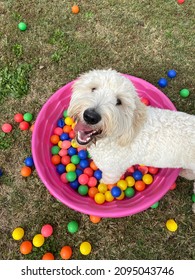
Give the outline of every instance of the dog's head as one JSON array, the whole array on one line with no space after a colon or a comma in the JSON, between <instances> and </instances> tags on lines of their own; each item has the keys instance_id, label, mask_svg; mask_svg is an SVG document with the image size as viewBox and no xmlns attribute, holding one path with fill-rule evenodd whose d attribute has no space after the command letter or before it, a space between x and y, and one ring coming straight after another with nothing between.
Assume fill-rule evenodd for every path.
<instances>
[{"instance_id":1,"label":"dog's head","mask_svg":"<svg viewBox=\"0 0 195 280\"><path fill-rule=\"evenodd\" d=\"M80 76L75 82L73 86L73 90L68 110L68 115L72 117L76 121L76 125L74 129L76 133L76 139L79 145L89 145L105 137L113 137L121 145L125 146L130 139L134 137L135 129L139 126L139 122L143 117L144 106L140 101L133 84L129 80L119 73L114 70L93 70Z\"/></svg>"}]
</instances>

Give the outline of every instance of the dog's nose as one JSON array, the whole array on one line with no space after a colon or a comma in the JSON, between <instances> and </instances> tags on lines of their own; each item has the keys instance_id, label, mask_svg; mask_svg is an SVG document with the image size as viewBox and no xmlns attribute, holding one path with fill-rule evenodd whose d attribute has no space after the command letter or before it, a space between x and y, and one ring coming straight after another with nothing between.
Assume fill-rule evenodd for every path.
<instances>
[{"instance_id":1,"label":"dog's nose","mask_svg":"<svg viewBox=\"0 0 195 280\"><path fill-rule=\"evenodd\" d=\"M84 112L83 117L87 124L97 124L101 119L101 115L98 113L93 109L86 109Z\"/></svg>"}]
</instances>

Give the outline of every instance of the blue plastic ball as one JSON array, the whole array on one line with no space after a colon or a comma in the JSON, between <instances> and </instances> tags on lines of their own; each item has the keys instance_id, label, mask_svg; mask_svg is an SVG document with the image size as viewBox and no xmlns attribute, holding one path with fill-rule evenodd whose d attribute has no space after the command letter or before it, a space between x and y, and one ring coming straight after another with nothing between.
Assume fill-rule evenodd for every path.
<instances>
[{"instance_id":1,"label":"blue plastic ball","mask_svg":"<svg viewBox=\"0 0 195 280\"><path fill-rule=\"evenodd\" d=\"M24 161L25 165L29 167L33 167L34 166L34 162L32 157L27 157Z\"/></svg>"},{"instance_id":2,"label":"blue plastic ball","mask_svg":"<svg viewBox=\"0 0 195 280\"><path fill-rule=\"evenodd\" d=\"M65 166L62 164L58 164L56 167L56 171L60 174L66 173L65 172Z\"/></svg>"},{"instance_id":3,"label":"blue plastic ball","mask_svg":"<svg viewBox=\"0 0 195 280\"><path fill-rule=\"evenodd\" d=\"M63 120L62 118L58 120L57 125L58 127L63 128L65 124L64 119Z\"/></svg>"},{"instance_id":4,"label":"blue plastic ball","mask_svg":"<svg viewBox=\"0 0 195 280\"><path fill-rule=\"evenodd\" d=\"M0 178L3 174L3 172L0 168Z\"/></svg>"},{"instance_id":5,"label":"blue plastic ball","mask_svg":"<svg viewBox=\"0 0 195 280\"><path fill-rule=\"evenodd\" d=\"M141 180L143 176L142 172L138 170L134 171L132 175L135 180Z\"/></svg>"},{"instance_id":6,"label":"blue plastic ball","mask_svg":"<svg viewBox=\"0 0 195 280\"><path fill-rule=\"evenodd\" d=\"M98 180L100 180L102 177L102 171L98 169L99 170L95 170L93 176Z\"/></svg>"},{"instance_id":7,"label":"blue plastic ball","mask_svg":"<svg viewBox=\"0 0 195 280\"><path fill-rule=\"evenodd\" d=\"M60 136L60 140L62 141L70 139L69 138L69 134L67 133L62 133Z\"/></svg>"},{"instance_id":8,"label":"blue plastic ball","mask_svg":"<svg viewBox=\"0 0 195 280\"><path fill-rule=\"evenodd\" d=\"M167 86L168 84L168 83L167 79L164 78L160 78L158 82L158 85L163 88Z\"/></svg>"},{"instance_id":9,"label":"blue plastic ball","mask_svg":"<svg viewBox=\"0 0 195 280\"><path fill-rule=\"evenodd\" d=\"M75 181L71 182L70 183L71 188L74 188L72 189L77 190L80 184L79 183L77 179Z\"/></svg>"},{"instance_id":10,"label":"blue plastic ball","mask_svg":"<svg viewBox=\"0 0 195 280\"><path fill-rule=\"evenodd\" d=\"M81 174L83 174L83 171L80 169L76 169L75 171L78 178Z\"/></svg>"},{"instance_id":11,"label":"blue plastic ball","mask_svg":"<svg viewBox=\"0 0 195 280\"><path fill-rule=\"evenodd\" d=\"M82 159L86 159L88 156L88 154L86 150L80 150L78 153L79 158Z\"/></svg>"},{"instance_id":12,"label":"blue plastic ball","mask_svg":"<svg viewBox=\"0 0 195 280\"><path fill-rule=\"evenodd\" d=\"M115 198L120 196L122 191L121 190L119 187L116 186L112 188L111 191L112 196L115 197Z\"/></svg>"},{"instance_id":13,"label":"blue plastic ball","mask_svg":"<svg viewBox=\"0 0 195 280\"><path fill-rule=\"evenodd\" d=\"M89 161L86 159L81 159L79 165L80 163L80 167L84 169L84 168L89 167Z\"/></svg>"},{"instance_id":14,"label":"blue plastic ball","mask_svg":"<svg viewBox=\"0 0 195 280\"><path fill-rule=\"evenodd\" d=\"M70 147L68 150L68 155L71 156L78 154L77 153L77 149L73 147Z\"/></svg>"},{"instance_id":15,"label":"blue plastic ball","mask_svg":"<svg viewBox=\"0 0 195 280\"><path fill-rule=\"evenodd\" d=\"M177 74L175 70L173 69L172 69L168 71L167 74L169 78L175 78Z\"/></svg>"}]
</instances>

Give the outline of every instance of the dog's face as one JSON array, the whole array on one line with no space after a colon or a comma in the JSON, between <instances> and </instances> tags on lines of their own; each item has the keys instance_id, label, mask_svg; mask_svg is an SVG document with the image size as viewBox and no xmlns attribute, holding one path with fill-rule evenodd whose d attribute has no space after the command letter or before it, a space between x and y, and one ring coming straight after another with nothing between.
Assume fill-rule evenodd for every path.
<instances>
[{"instance_id":1,"label":"dog's face","mask_svg":"<svg viewBox=\"0 0 195 280\"><path fill-rule=\"evenodd\" d=\"M68 111L68 115L74 118L76 125L74 129L76 133L76 139L79 145L89 145L104 137L114 137L123 145L125 144L132 132L136 116L137 107L140 102L134 87L130 81L119 73L113 70L93 70L80 76L74 83L72 95Z\"/></svg>"}]
</instances>

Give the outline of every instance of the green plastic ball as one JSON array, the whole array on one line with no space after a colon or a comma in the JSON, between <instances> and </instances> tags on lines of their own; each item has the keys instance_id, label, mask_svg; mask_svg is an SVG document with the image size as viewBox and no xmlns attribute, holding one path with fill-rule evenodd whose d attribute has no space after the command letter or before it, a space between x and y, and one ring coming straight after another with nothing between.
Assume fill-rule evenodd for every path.
<instances>
[{"instance_id":1,"label":"green plastic ball","mask_svg":"<svg viewBox=\"0 0 195 280\"><path fill-rule=\"evenodd\" d=\"M67 171L66 178L69 182L72 182L76 180L77 176L75 171L69 171L68 173Z\"/></svg>"},{"instance_id":2,"label":"green plastic ball","mask_svg":"<svg viewBox=\"0 0 195 280\"><path fill-rule=\"evenodd\" d=\"M67 110L64 110L63 115L65 118L69 116L68 115Z\"/></svg>"},{"instance_id":3,"label":"green plastic ball","mask_svg":"<svg viewBox=\"0 0 195 280\"><path fill-rule=\"evenodd\" d=\"M191 196L192 200L192 202L194 202L195 204L195 194L192 194L192 198Z\"/></svg>"},{"instance_id":4,"label":"green plastic ball","mask_svg":"<svg viewBox=\"0 0 195 280\"><path fill-rule=\"evenodd\" d=\"M18 24L18 28L22 31L25 31L27 29L27 25L23 22L21 22Z\"/></svg>"},{"instance_id":5,"label":"green plastic ball","mask_svg":"<svg viewBox=\"0 0 195 280\"><path fill-rule=\"evenodd\" d=\"M151 207L152 209L156 209L159 205L159 202L154 203Z\"/></svg>"},{"instance_id":6,"label":"green plastic ball","mask_svg":"<svg viewBox=\"0 0 195 280\"><path fill-rule=\"evenodd\" d=\"M83 196L87 195L88 191L88 187L85 185L80 185L78 188L78 193Z\"/></svg>"},{"instance_id":7,"label":"green plastic ball","mask_svg":"<svg viewBox=\"0 0 195 280\"><path fill-rule=\"evenodd\" d=\"M130 187L126 187L128 188L124 191L125 193L125 194L126 197L130 197L134 196L135 192L134 188Z\"/></svg>"},{"instance_id":8,"label":"green plastic ball","mask_svg":"<svg viewBox=\"0 0 195 280\"><path fill-rule=\"evenodd\" d=\"M180 91L180 96L184 98L188 97L190 93L188 89L183 89L181 90Z\"/></svg>"},{"instance_id":9,"label":"green plastic ball","mask_svg":"<svg viewBox=\"0 0 195 280\"><path fill-rule=\"evenodd\" d=\"M31 122L33 118L33 115L32 114L27 112L27 114L26 112L23 116L23 119L28 122Z\"/></svg>"},{"instance_id":10,"label":"green plastic ball","mask_svg":"<svg viewBox=\"0 0 195 280\"><path fill-rule=\"evenodd\" d=\"M80 162L80 159L78 155L73 155L71 158L71 162L76 165L77 164Z\"/></svg>"},{"instance_id":11,"label":"green plastic ball","mask_svg":"<svg viewBox=\"0 0 195 280\"><path fill-rule=\"evenodd\" d=\"M60 147L58 146L52 146L51 151L52 155L57 155L59 153L60 149Z\"/></svg>"},{"instance_id":12,"label":"green plastic ball","mask_svg":"<svg viewBox=\"0 0 195 280\"><path fill-rule=\"evenodd\" d=\"M68 223L67 228L70 233L76 233L77 232L79 227L78 222L74 221L72 221Z\"/></svg>"}]
</instances>

